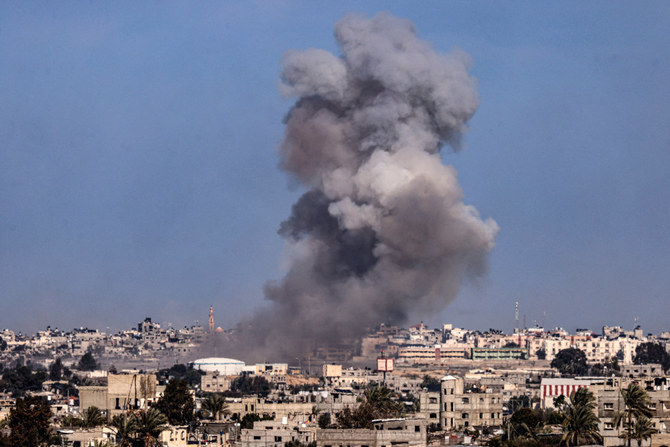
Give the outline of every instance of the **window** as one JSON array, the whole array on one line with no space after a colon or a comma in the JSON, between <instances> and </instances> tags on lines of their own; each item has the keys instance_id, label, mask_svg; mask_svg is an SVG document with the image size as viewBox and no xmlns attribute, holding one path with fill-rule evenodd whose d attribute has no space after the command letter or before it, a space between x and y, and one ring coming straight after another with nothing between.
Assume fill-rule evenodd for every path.
<instances>
[{"instance_id":1,"label":"window","mask_svg":"<svg viewBox=\"0 0 670 447\"><path fill-rule=\"evenodd\" d=\"M604 409L607 410L613 410L613 403L605 403L604 405Z\"/></svg>"},{"instance_id":2,"label":"window","mask_svg":"<svg viewBox=\"0 0 670 447\"><path fill-rule=\"evenodd\" d=\"M613 423L609 422L605 422L604 425L604 429L607 430L612 430L613 428Z\"/></svg>"},{"instance_id":3,"label":"window","mask_svg":"<svg viewBox=\"0 0 670 447\"><path fill-rule=\"evenodd\" d=\"M469 414L467 413L463 413L462 416L463 419L465 419L469 418Z\"/></svg>"},{"instance_id":4,"label":"window","mask_svg":"<svg viewBox=\"0 0 670 447\"><path fill-rule=\"evenodd\" d=\"M454 404L452 401L451 404L450 411L454 411Z\"/></svg>"},{"instance_id":5,"label":"window","mask_svg":"<svg viewBox=\"0 0 670 447\"><path fill-rule=\"evenodd\" d=\"M437 414L435 413L430 413L429 417L430 419L434 419L437 418Z\"/></svg>"},{"instance_id":6,"label":"window","mask_svg":"<svg viewBox=\"0 0 670 447\"><path fill-rule=\"evenodd\" d=\"M463 399L462 397L462 403L467 404L469 403L469 398L464 397Z\"/></svg>"},{"instance_id":7,"label":"window","mask_svg":"<svg viewBox=\"0 0 670 447\"><path fill-rule=\"evenodd\" d=\"M282 437L280 436L275 436L274 439L275 442L280 442L282 441Z\"/></svg>"},{"instance_id":8,"label":"window","mask_svg":"<svg viewBox=\"0 0 670 447\"><path fill-rule=\"evenodd\" d=\"M494 419L495 417L495 413L491 413L491 418Z\"/></svg>"},{"instance_id":9,"label":"window","mask_svg":"<svg viewBox=\"0 0 670 447\"><path fill-rule=\"evenodd\" d=\"M255 435L254 438L254 440L261 440L261 436L259 435Z\"/></svg>"},{"instance_id":10,"label":"window","mask_svg":"<svg viewBox=\"0 0 670 447\"><path fill-rule=\"evenodd\" d=\"M479 418L482 419L483 419L483 413L479 413Z\"/></svg>"},{"instance_id":11,"label":"window","mask_svg":"<svg viewBox=\"0 0 670 447\"><path fill-rule=\"evenodd\" d=\"M421 426L417 425L415 427L415 432L420 432L420 427Z\"/></svg>"}]
</instances>

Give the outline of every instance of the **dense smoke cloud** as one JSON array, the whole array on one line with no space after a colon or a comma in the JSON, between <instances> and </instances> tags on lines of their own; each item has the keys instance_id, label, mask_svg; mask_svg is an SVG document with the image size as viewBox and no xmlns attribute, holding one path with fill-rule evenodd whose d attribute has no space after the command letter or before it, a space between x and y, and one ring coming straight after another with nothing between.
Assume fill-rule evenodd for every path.
<instances>
[{"instance_id":1,"label":"dense smoke cloud","mask_svg":"<svg viewBox=\"0 0 670 447\"><path fill-rule=\"evenodd\" d=\"M345 17L335 25L335 35L342 53L340 57L319 49L288 52L283 59L281 93L298 98L286 119L286 134L280 148L281 167L308 190L294 205L290 217L282 223L279 232L286 240L290 259L285 278L265 285L265 295L271 303L238 328L247 349L247 356L278 357L302 353L311 348L354 339L381 322L393 324L405 323L409 316L437 312L454 299L464 278L481 275L486 269L487 253L493 248L498 226L492 219L482 220L475 208L464 204L455 169L442 163L439 152L444 143L459 151L461 136L478 105L474 79L468 74L469 57L461 52L439 54L417 36L411 22L380 13L371 19L358 16Z\"/></svg>"}]
</instances>

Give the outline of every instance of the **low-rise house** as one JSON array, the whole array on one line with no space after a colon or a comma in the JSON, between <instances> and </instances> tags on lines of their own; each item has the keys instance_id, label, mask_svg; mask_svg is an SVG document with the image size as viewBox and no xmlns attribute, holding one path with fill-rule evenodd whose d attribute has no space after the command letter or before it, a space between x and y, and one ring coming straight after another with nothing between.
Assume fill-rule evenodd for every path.
<instances>
[{"instance_id":1,"label":"low-rise house","mask_svg":"<svg viewBox=\"0 0 670 447\"><path fill-rule=\"evenodd\" d=\"M354 447L418 447L427 445L426 421L422 419L385 419L373 421L374 429L319 429L316 433L317 447L337 447L341 446Z\"/></svg>"},{"instance_id":2,"label":"low-rise house","mask_svg":"<svg viewBox=\"0 0 670 447\"><path fill-rule=\"evenodd\" d=\"M252 429L241 429L241 447L262 447L270 445L284 446L286 442L299 442L306 445L315 441L317 428L315 424L308 424L304 423L296 424L290 424L286 419L277 421L255 421Z\"/></svg>"}]
</instances>

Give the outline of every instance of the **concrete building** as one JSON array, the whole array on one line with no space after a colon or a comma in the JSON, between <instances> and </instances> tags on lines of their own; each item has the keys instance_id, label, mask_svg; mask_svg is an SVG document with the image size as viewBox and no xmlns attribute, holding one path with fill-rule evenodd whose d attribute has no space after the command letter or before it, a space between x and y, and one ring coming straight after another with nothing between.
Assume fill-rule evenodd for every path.
<instances>
[{"instance_id":1,"label":"concrete building","mask_svg":"<svg viewBox=\"0 0 670 447\"><path fill-rule=\"evenodd\" d=\"M94 406L106 412L108 419L131 409L147 409L158 399L164 388L157 385L157 380L154 374L138 374L109 374L107 378L107 385L99 386L83 386L79 387L80 409L82 413L89 407Z\"/></svg>"},{"instance_id":2,"label":"concrete building","mask_svg":"<svg viewBox=\"0 0 670 447\"><path fill-rule=\"evenodd\" d=\"M622 377L632 378L651 377L659 377L663 376L663 370L662 365L658 364L648 364L644 365L627 365L622 368L621 373Z\"/></svg>"},{"instance_id":3,"label":"concrete building","mask_svg":"<svg viewBox=\"0 0 670 447\"><path fill-rule=\"evenodd\" d=\"M503 347L501 348L472 348L471 355L471 360L525 360L529 358L529 348L511 347Z\"/></svg>"},{"instance_id":4,"label":"concrete building","mask_svg":"<svg viewBox=\"0 0 670 447\"><path fill-rule=\"evenodd\" d=\"M463 429L467 427L489 427L502 425L503 407L502 394L482 392L474 389L465 390L463 377L446 376L441 381L440 405L441 405L440 417L442 428L446 430Z\"/></svg>"},{"instance_id":5,"label":"concrete building","mask_svg":"<svg viewBox=\"0 0 670 447\"><path fill-rule=\"evenodd\" d=\"M420 407L419 414L424 418L425 418L428 424L440 424L440 392L423 392L419 394Z\"/></svg>"},{"instance_id":6,"label":"concrete building","mask_svg":"<svg viewBox=\"0 0 670 447\"><path fill-rule=\"evenodd\" d=\"M562 395L568 400L570 395L578 389L583 387L588 388L596 384L602 384L605 379L601 378L578 377L576 378L542 378L540 387L541 391L541 409L547 409L554 408L553 399Z\"/></svg>"},{"instance_id":7,"label":"concrete building","mask_svg":"<svg viewBox=\"0 0 670 447\"><path fill-rule=\"evenodd\" d=\"M237 399L233 402L228 402L228 410L233 419L237 418L242 419L246 414L255 413L261 416L271 417L274 419L280 419L285 417L290 421L304 422L309 421L313 418L313 412L314 404L307 402L271 402L261 398L255 397L246 397L248 398Z\"/></svg>"},{"instance_id":8,"label":"concrete building","mask_svg":"<svg viewBox=\"0 0 670 447\"><path fill-rule=\"evenodd\" d=\"M303 423L296 425L290 424L285 420L277 421L260 421L254 422L253 429L242 429L241 434L241 447L258 447L273 446L282 447L288 442L297 441L305 445L315 441L317 428L315 424L307 424Z\"/></svg>"},{"instance_id":9,"label":"concrete building","mask_svg":"<svg viewBox=\"0 0 670 447\"><path fill-rule=\"evenodd\" d=\"M614 377L607 379L601 384L590 387L596 398L597 404L597 414L601 422L600 426L600 432L603 437L603 443L605 447L621 445L622 428L614 426L614 418L617 413L623 411L624 407L621 391L631 383L636 383L646 390L650 398L653 414L650 419L654 427L661 435L667 435L670 430L670 378L663 377L640 379L631 379ZM650 441L646 441L642 446L648 446ZM656 439L661 439L664 437L659 435Z\"/></svg>"},{"instance_id":10,"label":"concrete building","mask_svg":"<svg viewBox=\"0 0 670 447\"><path fill-rule=\"evenodd\" d=\"M220 375L217 373L211 373L211 372L201 376L200 389L205 392L223 392L229 390L233 379L231 376Z\"/></svg>"},{"instance_id":11,"label":"concrete building","mask_svg":"<svg viewBox=\"0 0 670 447\"><path fill-rule=\"evenodd\" d=\"M427 445L426 421L422 419L386 419L373 421L374 429L317 429L317 447L419 447Z\"/></svg>"},{"instance_id":12,"label":"concrete building","mask_svg":"<svg viewBox=\"0 0 670 447\"><path fill-rule=\"evenodd\" d=\"M189 365L198 370L206 372L215 372L223 376L235 376L240 375L244 372L245 363L239 360L224 358L219 358L216 357L212 358L205 358L196 360L190 363Z\"/></svg>"}]
</instances>

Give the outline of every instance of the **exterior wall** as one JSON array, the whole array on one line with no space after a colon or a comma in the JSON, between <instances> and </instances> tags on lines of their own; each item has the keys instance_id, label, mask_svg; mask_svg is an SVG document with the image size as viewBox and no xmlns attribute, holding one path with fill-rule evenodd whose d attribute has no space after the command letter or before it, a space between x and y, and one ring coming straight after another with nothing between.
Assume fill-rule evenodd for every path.
<instances>
[{"instance_id":1,"label":"exterior wall","mask_svg":"<svg viewBox=\"0 0 670 447\"><path fill-rule=\"evenodd\" d=\"M228 376L221 376L221 375L209 373L201 376L201 380L200 389L205 392L223 392L229 390L232 382L232 377Z\"/></svg>"},{"instance_id":2,"label":"exterior wall","mask_svg":"<svg viewBox=\"0 0 670 447\"><path fill-rule=\"evenodd\" d=\"M386 420L374 421L375 430L361 429L317 429L317 447L338 447L342 446L353 447L385 447L398 446L417 447L426 445L426 426L424 420L415 419L399 420Z\"/></svg>"},{"instance_id":3,"label":"exterior wall","mask_svg":"<svg viewBox=\"0 0 670 447\"><path fill-rule=\"evenodd\" d=\"M428 424L440 424L440 392L422 392L419 397L420 403L420 409L419 414L426 419Z\"/></svg>"},{"instance_id":4,"label":"exterior wall","mask_svg":"<svg viewBox=\"0 0 670 447\"><path fill-rule=\"evenodd\" d=\"M571 393L582 387L588 388L595 384L602 384L605 379L603 378L576 378L572 379L564 378L542 378L541 383L541 408L545 409L554 408L553 399L562 395L568 399Z\"/></svg>"},{"instance_id":5,"label":"exterior wall","mask_svg":"<svg viewBox=\"0 0 670 447\"><path fill-rule=\"evenodd\" d=\"M619 435L623 432L614 426L613 419L617 413L623 411L624 406L621 394L621 390L627 387L631 380L624 378L610 378L603 384L591 386L591 390L597 398L597 414L600 420L600 432L603 437L604 445L609 446L622 445ZM670 419L670 390L668 384L669 380L665 378L655 378L641 381L637 381L642 388L646 389L651 401L650 406L654 413L650 419L655 429L660 430L660 434L667 434L670 428L666 422ZM649 446L649 440L642 445Z\"/></svg>"},{"instance_id":6,"label":"exterior wall","mask_svg":"<svg viewBox=\"0 0 670 447\"><path fill-rule=\"evenodd\" d=\"M241 447L254 447L277 446L283 447L285 443L292 441L298 441L306 445L314 441L316 437L316 428L300 427L295 427L278 423L275 421L256 421L254 425L253 429L243 429L241 433Z\"/></svg>"},{"instance_id":7,"label":"exterior wall","mask_svg":"<svg viewBox=\"0 0 670 447\"><path fill-rule=\"evenodd\" d=\"M80 411L82 413L90 407L96 406L102 410L107 410L107 386L80 386L79 389Z\"/></svg>"},{"instance_id":8,"label":"exterior wall","mask_svg":"<svg viewBox=\"0 0 670 447\"><path fill-rule=\"evenodd\" d=\"M315 404L309 403L285 403L267 402L263 399L252 397L254 398L242 398L240 402L234 402L228 403L228 410L231 415L237 415L241 420L246 414L255 413L261 416L267 415L276 419L286 417L290 420L302 421L308 421L312 416L312 410Z\"/></svg>"},{"instance_id":9,"label":"exterior wall","mask_svg":"<svg viewBox=\"0 0 670 447\"><path fill-rule=\"evenodd\" d=\"M470 427L498 426L502 425L502 395L498 393L479 393L465 392L463 378L459 377L448 376L442 379L441 390L441 407L440 418L443 429L448 430Z\"/></svg>"},{"instance_id":10,"label":"exterior wall","mask_svg":"<svg viewBox=\"0 0 670 447\"><path fill-rule=\"evenodd\" d=\"M529 359L529 349L525 348L472 348L471 356L472 360L502 360L525 359Z\"/></svg>"},{"instance_id":11,"label":"exterior wall","mask_svg":"<svg viewBox=\"0 0 670 447\"><path fill-rule=\"evenodd\" d=\"M659 364L649 364L645 365L627 365L622 368L622 376L631 378L636 377L661 377L663 374L663 367Z\"/></svg>"},{"instance_id":12,"label":"exterior wall","mask_svg":"<svg viewBox=\"0 0 670 447\"><path fill-rule=\"evenodd\" d=\"M328 378L332 378L341 377L342 375L342 365L336 364L324 364L323 367L323 377Z\"/></svg>"},{"instance_id":13,"label":"exterior wall","mask_svg":"<svg viewBox=\"0 0 670 447\"><path fill-rule=\"evenodd\" d=\"M158 390L156 376L152 374L109 374L107 378L108 382L107 386L98 386L80 387L80 411L84 411L91 406L95 406L107 412L108 419L129 409L147 409L158 397Z\"/></svg>"}]
</instances>

